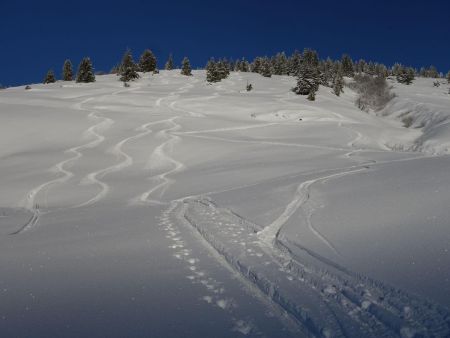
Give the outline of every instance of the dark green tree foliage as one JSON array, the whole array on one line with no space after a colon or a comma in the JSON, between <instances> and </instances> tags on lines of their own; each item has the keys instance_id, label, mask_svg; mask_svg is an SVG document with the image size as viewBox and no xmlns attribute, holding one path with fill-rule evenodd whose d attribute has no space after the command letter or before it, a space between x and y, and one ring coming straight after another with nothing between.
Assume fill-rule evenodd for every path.
<instances>
[{"instance_id":1,"label":"dark green tree foliage","mask_svg":"<svg viewBox=\"0 0 450 338\"><path fill-rule=\"evenodd\" d=\"M287 75L294 76L298 76L299 70L300 70L300 66L302 61L302 57L300 52L296 50L289 59L288 61L287 68Z\"/></svg>"},{"instance_id":2,"label":"dark green tree foliage","mask_svg":"<svg viewBox=\"0 0 450 338\"><path fill-rule=\"evenodd\" d=\"M157 59L150 49L146 49L142 54L140 58L139 65L141 71L144 72L152 72L156 70L157 64Z\"/></svg>"},{"instance_id":3,"label":"dark green tree foliage","mask_svg":"<svg viewBox=\"0 0 450 338\"><path fill-rule=\"evenodd\" d=\"M450 72L449 70L446 76L446 78L449 84L450 84Z\"/></svg>"},{"instance_id":4,"label":"dark green tree foliage","mask_svg":"<svg viewBox=\"0 0 450 338\"><path fill-rule=\"evenodd\" d=\"M354 75L354 69L353 62L349 55L345 54L342 57L341 61L343 73L343 75L349 77L353 77Z\"/></svg>"},{"instance_id":5,"label":"dark green tree foliage","mask_svg":"<svg viewBox=\"0 0 450 338\"><path fill-rule=\"evenodd\" d=\"M84 57L86 58L83 58L78 67L76 82L80 83L80 82L84 83L95 82L95 78L94 71L92 64L92 63L89 57Z\"/></svg>"},{"instance_id":6,"label":"dark green tree foliage","mask_svg":"<svg viewBox=\"0 0 450 338\"><path fill-rule=\"evenodd\" d=\"M185 56L182 62L182 66L181 73L183 75L190 76L192 75L190 63L189 59L186 57Z\"/></svg>"},{"instance_id":7,"label":"dark green tree foliage","mask_svg":"<svg viewBox=\"0 0 450 338\"><path fill-rule=\"evenodd\" d=\"M267 77L271 77L272 75L271 64L270 60L266 57L261 60L260 73L262 76Z\"/></svg>"},{"instance_id":8,"label":"dark green tree foliage","mask_svg":"<svg viewBox=\"0 0 450 338\"><path fill-rule=\"evenodd\" d=\"M252 63L251 66L251 72L258 73L262 72L261 71L262 63L262 58L260 57L256 57Z\"/></svg>"},{"instance_id":9,"label":"dark green tree foliage","mask_svg":"<svg viewBox=\"0 0 450 338\"><path fill-rule=\"evenodd\" d=\"M297 80L297 86L293 90L296 94L303 95L309 95L313 92L314 93L318 90L320 83L320 75L317 67L313 65L306 62L302 62L299 72ZM312 94L311 98L316 96Z\"/></svg>"},{"instance_id":10,"label":"dark green tree foliage","mask_svg":"<svg viewBox=\"0 0 450 338\"><path fill-rule=\"evenodd\" d=\"M226 61L225 61L221 59L221 60L218 61L216 65L216 69L218 80L219 81L221 81L223 79L227 78L230 73L229 68L227 65Z\"/></svg>"},{"instance_id":11,"label":"dark green tree foliage","mask_svg":"<svg viewBox=\"0 0 450 338\"><path fill-rule=\"evenodd\" d=\"M55 76L53 70L49 70L46 75L46 77L45 77L43 82L44 84L55 83L56 81Z\"/></svg>"},{"instance_id":12,"label":"dark green tree foliage","mask_svg":"<svg viewBox=\"0 0 450 338\"><path fill-rule=\"evenodd\" d=\"M329 58L327 58L327 60L319 62L319 68L321 76L320 75L321 83L322 85L326 86L330 86L330 84L333 80L334 76L334 62Z\"/></svg>"},{"instance_id":13,"label":"dark green tree foliage","mask_svg":"<svg viewBox=\"0 0 450 338\"><path fill-rule=\"evenodd\" d=\"M398 74L397 74L396 78L398 82L404 84L408 85L411 84L415 77L415 72L413 68L408 68L402 67Z\"/></svg>"},{"instance_id":14,"label":"dark green tree foliage","mask_svg":"<svg viewBox=\"0 0 450 338\"><path fill-rule=\"evenodd\" d=\"M122 59L122 61L120 67L120 81L126 82L131 81L132 81L139 78L139 74L137 72L137 66L134 62L132 54L130 49L128 49L125 53Z\"/></svg>"},{"instance_id":15,"label":"dark green tree foliage","mask_svg":"<svg viewBox=\"0 0 450 338\"><path fill-rule=\"evenodd\" d=\"M309 49L308 48L304 50L303 55L302 62L308 65L313 67L318 68L319 64L319 60L317 52L315 50Z\"/></svg>"},{"instance_id":16,"label":"dark green tree foliage","mask_svg":"<svg viewBox=\"0 0 450 338\"><path fill-rule=\"evenodd\" d=\"M214 59L212 57L208 62L205 69L206 69L206 78L207 82L213 83L214 82L219 82L220 80L219 75L218 77L217 65Z\"/></svg>"},{"instance_id":17,"label":"dark green tree foliage","mask_svg":"<svg viewBox=\"0 0 450 338\"><path fill-rule=\"evenodd\" d=\"M344 81L343 76L342 67L340 63L336 63L334 71L333 86L333 93L334 91L335 95L340 96L341 93L343 93Z\"/></svg>"},{"instance_id":18,"label":"dark green tree foliage","mask_svg":"<svg viewBox=\"0 0 450 338\"><path fill-rule=\"evenodd\" d=\"M272 62L273 74L276 75L287 75L288 73L288 60L284 52L280 52L282 53L278 53L272 58Z\"/></svg>"},{"instance_id":19,"label":"dark green tree foliage","mask_svg":"<svg viewBox=\"0 0 450 338\"><path fill-rule=\"evenodd\" d=\"M172 54L169 54L169 57L165 65L165 70L170 70L174 69L174 63Z\"/></svg>"},{"instance_id":20,"label":"dark green tree foliage","mask_svg":"<svg viewBox=\"0 0 450 338\"><path fill-rule=\"evenodd\" d=\"M65 60L63 67L63 80L66 81L72 81L73 79L73 72L72 65L71 61L67 59L68 60Z\"/></svg>"}]
</instances>

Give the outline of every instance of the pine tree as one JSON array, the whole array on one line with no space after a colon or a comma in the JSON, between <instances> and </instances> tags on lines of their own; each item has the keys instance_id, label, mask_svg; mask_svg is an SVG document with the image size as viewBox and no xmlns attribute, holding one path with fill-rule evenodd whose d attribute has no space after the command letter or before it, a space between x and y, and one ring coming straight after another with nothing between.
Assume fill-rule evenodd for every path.
<instances>
[{"instance_id":1,"label":"pine tree","mask_svg":"<svg viewBox=\"0 0 450 338\"><path fill-rule=\"evenodd\" d=\"M206 70L206 80L211 83L220 81L217 70L217 66L215 61L213 58L209 60L205 68Z\"/></svg>"},{"instance_id":2,"label":"pine tree","mask_svg":"<svg viewBox=\"0 0 450 338\"><path fill-rule=\"evenodd\" d=\"M339 64L338 67L338 68L333 79L333 93L334 91L335 95L340 96L341 93L343 93L344 81L341 68Z\"/></svg>"},{"instance_id":3,"label":"pine tree","mask_svg":"<svg viewBox=\"0 0 450 338\"><path fill-rule=\"evenodd\" d=\"M220 80L227 78L230 72L229 73L229 69L226 64L223 60L219 60L216 65L216 75L218 79L218 81L222 81Z\"/></svg>"},{"instance_id":4,"label":"pine tree","mask_svg":"<svg viewBox=\"0 0 450 338\"><path fill-rule=\"evenodd\" d=\"M130 49L127 49L122 59L122 61L120 67L120 81L126 82L131 81L132 81L139 78L139 74L137 72L137 67L133 59L132 54Z\"/></svg>"},{"instance_id":5,"label":"pine tree","mask_svg":"<svg viewBox=\"0 0 450 338\"><path fill-rule=\"evenodd\" d=\"M307 49L304 49L303 55L302 62L307 64L313 67L318 68L319 64L319 60L317 52L314 50L306 48Z\"/></svg>"},{"instance_id":6,"label":"pine tree","mask_svg":"<svg viewBox=\"0 0 450 338\"><path fill-rule=\"evenodd\" d=\"M402 67L398 72L397 76L396 77L397 81L400 83L408 85L411 84L414 79L415 75L414 69Z\"/></svg>"},{"instance_id":7,"label":"pine tree","mask_svg":"<svg viewBox=\"0 0 450 338\"><path fill-rule=\"evenodd\" d=\"M53 70L49 70L47 73L45 78L43 82L44 84L55 83L56 81L55 76Z\"/></svg>"},{"instance_id":8,"label":"pine tree","mask_svg":"<svg viewBox=\"0 0 450 338\"><path fill-rule=\"evenodd\" d=\"M315 101L315 91L311 91L308 96L307 99L310 101Z\"/></svg>"},{"instance_id":9,"label":"pine tree","mask_svg":"<svg viewBox=\"0 0 450 338\"><path fill-rule=\"evenodd\" d=\"M296 94L301 95L310 95L312 91L314 93L318 90L320 83L320 75L317 68L310 64L303 62L300 67L297 82L297 86L293 90Z\"/></svg>"},{"instance_id":10,"label":"pine tree","mask_svg":"<svg viewBox=\"0 0 450 338\"><path fill-rule=\"evenodd\" d=\"M165 69L168 70L172 70L174 67L174 63L172 54L169 54L169 57L165 65Z\"/></svg>"},{"instance_id":11,"label":"pine tree","mask_svg":"<svg viewBox=\"0 0 450 338\"><path fill-rule=\"evenodd\" d=\"M353 62L350 57L349 55L345 54L342 57L341 61L343 73L343 75L349 77L353 77L354 75L354 71Z\"/></svg>"},{"instance_id":12,"label":"pine tree","mask_svg":"<svg viewBox=\"0 0 450 338\"><path fill-rule=\"evenodd\" d=\"M183 75L190 76L192 75L190 63L189 59L186 57L185 56L182 62L182 67L181 74Z\"/></svg>"},{"instance_id":13,"label":"pine tree","mask_svg":"<svg viewBox=\"0 0 450 338\"><path fill-rule=\"evenodd\" d=\"M68 59L66 60L65 61L63 67L63 80L66 81L72 81L73 79L73 73L72 64L70 60Z\"/></svg>"},{"instance_id":14,"label":"pine tree","mask_svg":"<svg viewBox=\"0 0 450 338\"><path fill-rule=\"evenodd\" d=\"M95 78L94 71L92 64L92 63L89 57L84 57L86 58L83 58L78 67L76 82L81 83L79 82L87 83L91 82L95 82Z\"/></svg>"},{"instance_id":15,"label":"pine tree","mask_svg":"<svg viewBox=\"0 0 450 338\"><path fill-rule=\"evenodd\" d=\"M155 56L150 49L146 49L142 54L140 58L139 64L141 72L152 72L156 70L157 64L157 60Z\"/></svg>"},{"instance_id":16,"label":"pine tree","mask_svg":"<svg viewBox=\"0 0 450 338\"><path fill-rule=\"evenodd\" d=\"M272 77L271 64L268 58L267 57L263 59L262 59L260 67L260 74L265 77Z\"/></svg>"},{"instance_id":17,"label":"pine tree","mask_svg":"<svg viewBox=\"0 0 450 338\"><path fill-rule=\"evenodd\" d=\"M260 57L256 57L252 63L251 66L251 72L258 73L262 72L261 71L262 62L262 58Z\"/></svg>"},{"instance_id":18,"label":"pine tree","mask_svg":"<svg viewBox=\"0 0 450 338\"><path fill-rule=\"evenodd\" d=\"M450 84L450 72L449 70L446 76L446 78L449 84Z\"/></svg>"},{"instance_id":19,"label":"pine tree","mask_svg":"<svg viewBox=\"0 0 450 338\"><path fill-rule=\"evenodd\" d=\"M294 76L298 76L299 70L300 70L300 66L302 61L302 57L299 51L295 50L291 57L289 58L287 66L287 75Z\"/></svg>"},{"instance_id":20,"label":"pine tree","mask_svg":"<svg viewBox=\"0 0 450 338\"><path fill-rule=\"evenodd\" d=\"M288 61L286 56L284 52L280 52L282 53L277 53L275 57L273 59L273 74L276 75L287 75L288 71Z\"/></svg>"}]
</instances>

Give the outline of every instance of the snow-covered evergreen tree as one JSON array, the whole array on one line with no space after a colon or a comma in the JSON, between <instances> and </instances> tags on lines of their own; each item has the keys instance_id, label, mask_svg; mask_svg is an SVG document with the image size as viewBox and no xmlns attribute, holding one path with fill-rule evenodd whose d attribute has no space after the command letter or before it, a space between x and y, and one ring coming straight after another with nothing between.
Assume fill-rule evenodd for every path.
<instances>
[{"instance_id":1,"label":"snow-covered evergreen tree","mask_svg":"<svg viewBox=\"0 0 450 338\"><path fill-rule=\"evenodd\" d=\"M262 72L261 71L262 63L262 58L260 57L256 57L252 63L251 66L251 72L258 73Z\"/></svg>"},{"instance_id":2,"label":"snow-covered evergreen tree","mask_svg":"<svg viewBox=\"0 0 450 338\"><path fill-rule=\"evenodd\" d=\"M260 70L260 74L265 77L271 77L272 75L271 67L271 63L269 59L266 57L261 60Z\"/></svg>"},{"instance_id":3,"label":"snow-covered evergreen tree","mask_svg":"<svg viewBox=\"0 0 450 338\"><path fill-rule=\"evenodd\" d=\"M220 81L217 70L217 66L215 61L212 57L208 62L205 68L206 70L206 78L207 82L213 83L214 82L218 82Z\"/></svg>"},{"instance_id":4,"label":"snow-covered evergreen tree","mask_svg":"<svg viewBox=\"0 0 450 338\"><path fill-rule=\"evenodd\" d=\"M291 56L288 61L287 70L287 74L291 76L298 76L302 59L301 53L299 51L295 50L293 54Z\"/></svg>"},{"instance_id":5,"label":"snow-covered evergreen tree","mask_svg":"<svg viewBox=\"0 0 450 338\"><path fill-rule=\"evenodd\" d=\"M139 66L141 71L144 72L152 72L156 69L157 65L157 59L151 50L147 49L142 53L140 57Z\"/></svg>"},{"instance_id":6,"label":"snow-covered evergreen tree","mask_svg":"<svg viewBox=\"0 0 450 338\"><path fill-rule=\"evenodd\" d=\"M316 51L308 48L306 48L303 53L302 62L307 64L313 67L318 68L319 64L319 59L318 55Z\"/></svg>"},{"instance_id":7,"label":"snow-covered evergreen tree","mask_svg":"<svg viewBox=\"0 0 450 338\"><path fill-rule=\"evenodd\" d=\"M168 70L172 70L174 67L174 63L172 54L169 54L169 57L165 65L165 69Z\"/></svg>"},{"instance_id":8,"label":"snow-covered evergreen tree","mask_svg":"<svg viewBox=\"0 0 450 338\"><path fill-rule=\"evenodd\" d=\"M122 61L120 67L120 81L126 82L131 81L132 81L139 78L139 74L137 72L137 66L134 62L132 54L130 49L127 49L122 59Z\"/></svg>"},{"instance_id":9,"label":"snow-covered evergreen tree","mask_svg":"<svg viewBox=\"0 0 450 338\"><path fill-rule=\"evenodd\" d=\"M218 81L221 81L223 79L227 78L230 73L229 68L227 65L226 60L221 59L217 62L216 67L216 72L218 79Z\"/></svg>"},{"instance_id":10,"label":"snow-covered evergreen tree","mask_svg":"<svg viewBox=\"0 0 450 338\"><path fill-rule=\"evenodd\" d=\"M343 93L344 81L343 76L342 67L340 63L336 63L335 70L334 69L333 88L333 93L334 91L335 95L340 96L341 93Z\"/></svg>"},{"instance_id":11,"label":"snow-covered evergreen tree","mask_svg":"<svg viewBox=\"0 0 450 338\"><path fill-rule=\"evenodd\" d=\"M248 61L243 58L240 63L240 71L245 72L249 72L250 70L250 65Z\"/></svg>"},{"instance_id":12,"label":"snow-covered evergreen tree","mask_svg":"<svg viewBox=\"0 0 450 338\"><path fill-rule=\"evenodd\" d=\"M328 57L325 61L321 61L319 64L319 68L321 76L320 75L321 80L321 84L328 87L333 80L334 76L334 62Z\"/></svg>"},{"instance_id":13,"label":"snow-covered evergreen tree","mask_svg":"<svg viewBox=\"0 0 450 338\"><path fill-rule=\"evenodd\" d=\"M354 75L354 69L353 62L349 55L345 54L344 54L341 59L342 68L343 72L343 75L349 77L353 77Z\"/></svg>"},{"instance_id":14,"label":"snow-covered evergreen tree","mask_svg":"<svg viewBox=\"0 0 450 338\"><path fill-rule=\"evenodd\" d=\"M181 73L183 75L190 76L192 75L190 63L189 59L186 57L185 56L182 62L182 66Z\"/></svg>"},{"instance_id":15,"label":"snow-covered evergreen tree","mask_svg":"<svg viewBox=\"0 0 450 338\"><path fill-rule=\"evenodd\" d=\"M449 84L450 84L450 72L449 70L446 76L446 78Z\"/></svg>"},{"instance_id":16,"label":"snow-covered evergreen tree","mask_svg":"<svg viewBox=\"0 0 450 338\"><path fill-rule=\"evenodd\" d=\"M63 80L66 81L72 81L73 79L73 73L72 64L70 60L68 59L66 60L65 61L63 67Z\"/></svg>"},{"instance_id":17,"label":"snow-covered evergreen tree","mask_svg":"<svg viewBox=\"0 0 450 338\"><path fill-rule=\"evenodd\" d=\"M50 69L47 73L45 78L44 79L43 83L45 84L54 83L56 82L56 80L53 70Z\"/></svg>"},{"instance_id":18,"label":"snow-covered evergreen tree","mask_svg":"<svg viewBox=\"0 0 450 338\"><path fill-rule=\"evenodd\" d=\"M297 82L297 86L293 90L296 94L303 95L310 95L312 91L314 93L318 90L320 83L320 75L318 69L312 65L302 61L299 72Z\"/></svg>"},{"instance_id":19,"label":"snow-covered evergreen tree","mask_svg":"<svg viewBox=\"0 0 450 338\"><path fill-rule=\"evenodd\" d=\"M280 52L282 53L277 53L273 59L272 60L273 74L276 75L287 75L288 71L288 60L284 52Z\"/></svg>"},{"instance_id":20,"label":"snow-covered evergreen tree","mask_svg":"<svg viewBox=\"0 0 450 338\"><path fill-rule=\"evenodd\" d=\"M95 78L94 71L92 64L92 63L89 57L84 57L80 63L78 68L76 82L80 83L80 82L84 83L95 82Z\"/></svg>"},{"instance_id":21,"label":"snow-covered evergreen tree","mask_svg":"<svg viewBox=\"0 0 450 338\"><path fill-rule=\"evenodd\" d=\"M357 63L355 69L356 67L355 71L358 73L364 73L365 71L366 65L367 67L367 63L364 59L360 59Z\"/></svg>"},{"instance_id":22,"label":"snow-covered evergreen tree","mask_svg":"<svg viewBox=\"0 0 450 338\"><path fill-rule=\"evenodd\" d=\"M402 68L397 75L396 78L398 82L404 84L408 85L411 84L415 77L415 72L413 68L408 68L402 67Z\"/></svg>"}]
</instances>

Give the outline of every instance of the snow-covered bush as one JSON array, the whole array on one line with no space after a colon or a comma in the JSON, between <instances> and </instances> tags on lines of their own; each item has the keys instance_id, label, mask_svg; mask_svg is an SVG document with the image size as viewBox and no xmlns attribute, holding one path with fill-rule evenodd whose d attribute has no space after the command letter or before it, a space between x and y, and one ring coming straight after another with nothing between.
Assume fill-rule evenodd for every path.
<instances>
[{"instance_id":1,"label":"snow-covered bush","mask_svg":"<svg viewBox=\"0 0 450 338\"><path fill-rule=\"evenodd\" d=\"M357 92L359 95L355 103L360 109L364 111L368 111L372 109L376 111L383 109L389 101L396 96L391 92L391 88L384 77L374 77L367 75L355 75L354 81L348 84L349 87Z\"/></svg>"}]
</instances>

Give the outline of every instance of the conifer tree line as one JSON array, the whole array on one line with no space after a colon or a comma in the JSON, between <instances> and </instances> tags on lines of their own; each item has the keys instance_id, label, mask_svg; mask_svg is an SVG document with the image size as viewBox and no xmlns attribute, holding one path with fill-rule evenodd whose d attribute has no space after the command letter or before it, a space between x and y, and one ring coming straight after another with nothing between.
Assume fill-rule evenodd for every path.
<instances>
[{"instance_id":1,"label":"conifer tree line","mask_svg":"<svg viewBox=\"0 0 450 338\"><path fill-rule=\"evenodd\" d=\"M297 77L297 85L292 89L296 94L308 96L308 99L313 100L320 85L330 87L336 95L340 95L344 89L344 77L352 78L358 74L362 74L385 78L391 76L396 78L398 82L406 85L411 84L416 77L436 78L445 77L433 66L420 68L420 70L397 63L390 68L383 64L361 59L355 62L349 55L345 54L339 60L325 59L320 59L316 50L306 48L303 52L295 51L288 57L285 52L279 52L272 56L257 56L250 62L244 58L236 60L221 58L217 60L211 57L206 66L206 80L211 83L220 81L228 77L231 71L240 72L251 72L260 74L264 77L270 77L274 75L285 75ZM120 75L120 81L127 82L140 78L139 72L155 74L159 72L157 67L158 59L150 49L145 49L135 63L131 50L127 49L120 63L111 69L110 73ZM76 82L95 82L95 75L93 66L90 58L84 58L79 64L76 76L74 75L72 63L69 59L64 62L62 76L63 81L72 81L75 77ZM192 75L192 68L189 60L186 56L181 63L181 74L188 76ZM173 55L169 54L164 66L165 70L172 70L176 67L174 62ZM49 70L44 79L43 83L51 83L56 81L56 77L53 71ZM450 70L446 76L450 84Z\"/></svg>"}]
</instances>

